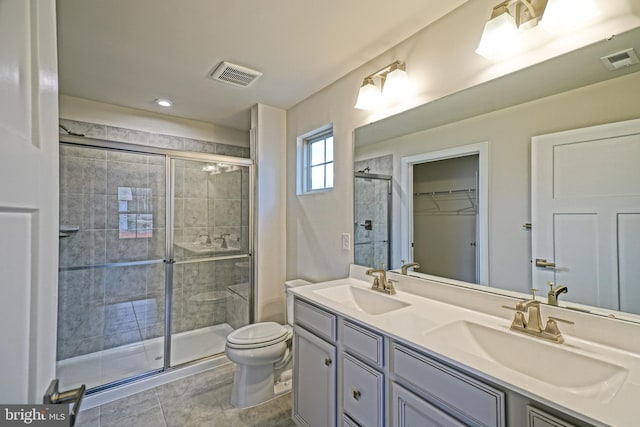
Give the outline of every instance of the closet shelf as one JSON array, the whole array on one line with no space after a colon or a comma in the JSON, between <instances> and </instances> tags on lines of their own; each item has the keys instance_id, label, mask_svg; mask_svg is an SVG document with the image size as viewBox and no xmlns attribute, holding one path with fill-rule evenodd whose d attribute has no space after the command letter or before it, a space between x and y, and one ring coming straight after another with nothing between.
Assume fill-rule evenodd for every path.
<instances>
[{"instance_id":1,"label":"closet shelf","mask_svg":"<svg viewBox=\"0 0 640 427\"><path fill-rule=\"evenodd\" d=\"M434 206L427 208L418 208L413 211L418 215L477 215L477 206L476 189L470 188L464 189L427 192L414 192L414 199L417 203L421 200L429 201Z\"/></svg>"},{"instance_id":2,"label":"closet shelf","mask_svg":"<svg viewBox=\"0 0 640 427\"><path fill-rule=\"evenodd\" d=\"M468 189L448 190L441 191L425 192L415 192L413 197L432 197L452 195L465 194L475 194L476 190L477 189L472 188Z\"/></svg>"}]
</instances>

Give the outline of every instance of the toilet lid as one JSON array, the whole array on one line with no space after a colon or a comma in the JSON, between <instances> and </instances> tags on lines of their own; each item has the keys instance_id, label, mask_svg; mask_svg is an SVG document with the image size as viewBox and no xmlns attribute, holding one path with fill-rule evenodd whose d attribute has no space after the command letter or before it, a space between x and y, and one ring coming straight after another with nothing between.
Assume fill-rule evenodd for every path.
<instances>
[{"instance_id":1,"label":"toilet lid","mask_svg":"<svg viewBox=\"0 0 640 427\"><path fill-rule=\"evenodd\" d=\"M263 322L259 323L247 325L232 332L226 337L229 344L244 346L268 343L274 343L279 342L287 338L288 332L282 325L274 322Z\"/></svg>"}]
</instances>

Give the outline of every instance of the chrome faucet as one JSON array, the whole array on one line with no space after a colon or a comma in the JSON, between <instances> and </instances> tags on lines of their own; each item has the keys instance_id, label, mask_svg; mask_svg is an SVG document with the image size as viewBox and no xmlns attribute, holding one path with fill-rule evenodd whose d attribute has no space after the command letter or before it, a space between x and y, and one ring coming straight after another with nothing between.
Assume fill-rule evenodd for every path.
<instances>
[{"instance_id":1,"label":"chrome faucet","mask_svg":"<svg viewBox=\"0 0 640 427\"><path fill-rule=\"evenodd\" d=\"M420 268L420 264L416 262L412 262L414 263L405 264L401 266L401 274L403 275L407 275L408 269L411 268Z\"/></svg>"},{"instance_id":2,"label":"chrome faucet","mask_svg":"<svg viewBox=\"0 0 640 427\"><path fill-rule=\"evenodd\" d=\"M550 289L547 295L548 301L547 301L549 305L558 306L558 295L562 293L568 293L568 287L563 285L559 285L554 288L554 282L550 281L547 283Z\"/></svg>"},{"instance_id":3,"label":"chrome faucet","mask_svg":"<svg viewBox=\"0 0 640 427\"><path fill-rule=\"evenodd\" d=\"M540 301L533 299L518 302L515 308L516 312L510 328L512 330L534 336L560 344L565 341L557 325L557 321L573 324L573 322L558 318L549 316L546 324L543 328L540 312ZM505 306L503 307L511 309L511 307ZM525 319L525 313L529 316Z\"/></svg>"},{"instance_id":4,"label":"chrome faucet","mask_svg":"<svg viewBox=\"0 0 640 427\"><path fill-rule=\"evenodd\" d=\"M396 292L391 280L387 280L385 270L379 269L369 269L366 271L366 275L374 277L373 283L371 289L374 290L386 293L393 296Z\"/></svg>"},{"instance_id":5,"label":"chrome faucet","mask_svg":"<svg viewBox=\"0 0 640 427\"><path fill-rule=\"evenodd\" d=\"M230 236L230 234L226 233L221 233L219 237L214 238L214 240L222 240L220 248L224 249L228 248L226 237Z\"/></svg>"}]
</instances>

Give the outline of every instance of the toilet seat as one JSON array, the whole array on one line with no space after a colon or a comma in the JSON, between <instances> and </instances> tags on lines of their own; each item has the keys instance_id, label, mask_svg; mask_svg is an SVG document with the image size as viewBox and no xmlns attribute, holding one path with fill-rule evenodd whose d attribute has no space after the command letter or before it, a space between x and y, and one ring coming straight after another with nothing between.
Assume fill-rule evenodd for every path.
<instances>
[{"instance_id":1,"label":"toilet seat","mask_svg":"<svg viewBox=\"0 0 640 427\"><path fill-rule=\"evenodd\" d=\"M288 340L290 333L287 328L275 322L263 322L244 326L230 333L227 337L227 346L238 349L260 348L276 344Z\"/></svg>"}]
</instances>

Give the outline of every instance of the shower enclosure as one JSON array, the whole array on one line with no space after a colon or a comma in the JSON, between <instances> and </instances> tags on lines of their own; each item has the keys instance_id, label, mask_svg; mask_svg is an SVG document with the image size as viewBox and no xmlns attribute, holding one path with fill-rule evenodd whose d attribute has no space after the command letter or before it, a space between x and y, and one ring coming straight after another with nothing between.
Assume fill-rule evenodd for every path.
<instances>
[{"instance_id":1,"label":"shower enclosure","mask_svg":"<svg viewBox=\"0 0 640 427\"><path fill-rule=\"evenodd\" d=\"M250 159L158 149L129 144L66 138L60 145L60 242L57 365L61 388L73 388L84 382L88 389L96 390L224 352L227 333L252 321L251 198L252 163Z\"/></svg>"},{"instance_id":2,"label":"shower enclosure","mask_svg":"<svg viewBox=\"0 0 640 427\"><path fill-rule=\"evenodd\" d=\"M391 176L364 172L355 172L354 179L354 260L355 264L368 267L390 269L390 240L391 208Z\"/></svg>"}]
</instances>

